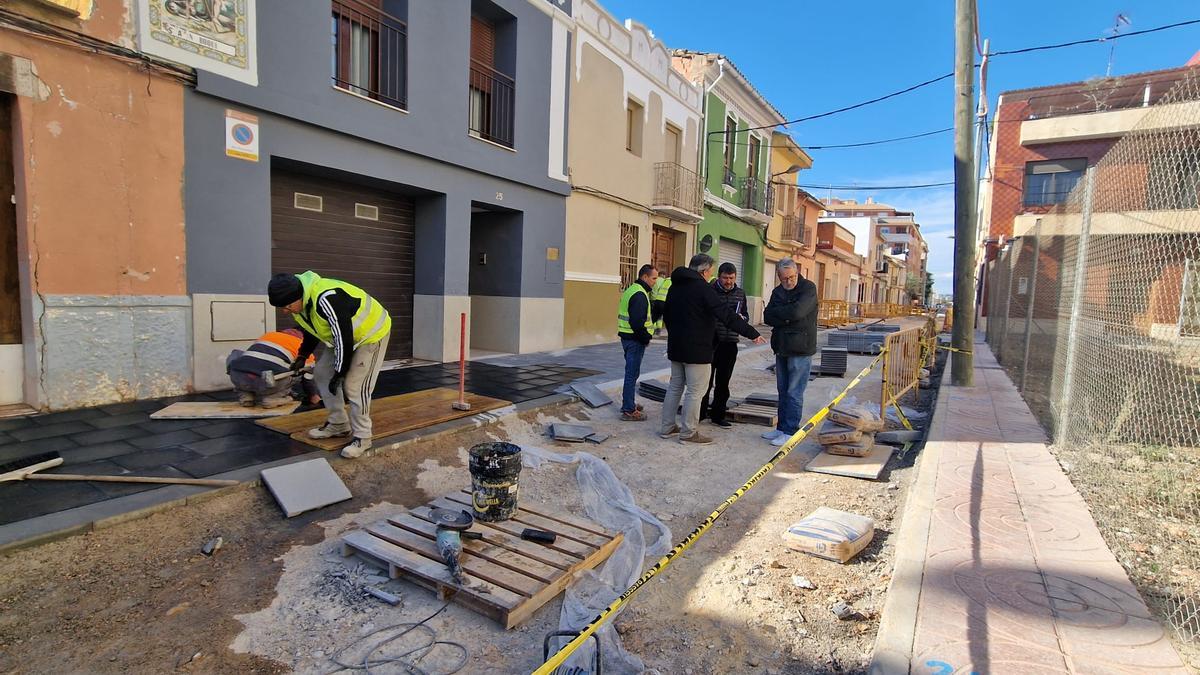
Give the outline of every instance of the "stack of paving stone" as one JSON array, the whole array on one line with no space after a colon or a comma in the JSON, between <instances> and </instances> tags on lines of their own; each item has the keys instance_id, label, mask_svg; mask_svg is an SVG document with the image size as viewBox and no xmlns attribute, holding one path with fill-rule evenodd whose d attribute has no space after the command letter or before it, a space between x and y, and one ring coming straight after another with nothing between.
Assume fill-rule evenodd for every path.
<instances>
[{"instance_id":1,"label":"stack of paving stone","mask_svg":"<svg viewBox=\"0 0 1200 675\"><path fill-rule=\"evenodd\" d=\"M841 377L845 375L847 369L848 355L848 350L844 347L823 347L821 350L821 357L820 361L813 369L814 373L821 376L830 376Z\"/></svg>"},{"instance_id":2,"label":"stack of paving stone","mask_svg":"<svg viewBox=\"0 0 1200 675\"><path fill-rule=\"evenodd\" d=\"M868 331L861 332L836 330L829 334L828 343L830 347L844 348L847 352L863 354L878 354L882 349L887 333Z\"/></svg>"},{"instance_id":3,"label":"stack of paving stone","mask_svg":"<svg viewBox=\"0 0 1200 675\"><path fill-rule=\"evenodd\" d=\"M873 413L862 406L841 406L832 408L818 433L818 440L827 454L857 457L867 456L874 448L876 432L883 429L883 422Z\"/></svg>"},{"instance_id":4,"label":"stack of paving stone","mask_svg":"<svg viewBox=\"0 0 1200 675\"><path fill-rule=\"evenodd\" d=\"M638 393L643 397L650 400L658 402L664 402L668 384L659 380L642 380L638 386Z\"/></svg>"}]
</instances>

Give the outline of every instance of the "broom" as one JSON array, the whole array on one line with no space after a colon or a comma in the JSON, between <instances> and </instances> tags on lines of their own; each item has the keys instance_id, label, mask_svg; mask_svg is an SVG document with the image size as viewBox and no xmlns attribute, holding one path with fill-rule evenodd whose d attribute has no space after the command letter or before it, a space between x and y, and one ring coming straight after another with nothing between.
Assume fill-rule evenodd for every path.
<instances>
[{"instance_id":1,"label":"broom","mask_svg":"<svg viewBox=\"0 0 1200 675\"><path fill-rule=\"evenodd\" d=\"M240 481L232 480L134 476L63 474L42 474L37 472L61 465L64 461L58 452L49 452L29 456L0 465L0 483L4 482L28 480L67 481L86 481L132 483L176 484L220 487L237 485Z\"/></svg>"}]
</instances>

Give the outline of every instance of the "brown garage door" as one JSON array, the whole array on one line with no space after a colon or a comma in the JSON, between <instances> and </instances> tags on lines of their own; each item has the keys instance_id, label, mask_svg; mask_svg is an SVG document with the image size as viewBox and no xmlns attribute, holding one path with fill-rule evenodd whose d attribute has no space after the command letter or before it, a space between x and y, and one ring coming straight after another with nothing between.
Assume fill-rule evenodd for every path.
<instances>
[{"instance_id":1,"label":"brown garage door","mask_svg":"<svg viewBox=\"0 0 1200 675\"><path fill-rule=\"evenodd\" d=\"M310 269L325 277L340 279L358 286L382 303L392 317L393 323L387 359L406 359L412 356L413 297L414 289L414 214L412 201L399 195L332 180L275 170L272 175L272 273L298 273ZM295 325L291 318L280 318L279 326Z\"/></svg>"}]
</instances>

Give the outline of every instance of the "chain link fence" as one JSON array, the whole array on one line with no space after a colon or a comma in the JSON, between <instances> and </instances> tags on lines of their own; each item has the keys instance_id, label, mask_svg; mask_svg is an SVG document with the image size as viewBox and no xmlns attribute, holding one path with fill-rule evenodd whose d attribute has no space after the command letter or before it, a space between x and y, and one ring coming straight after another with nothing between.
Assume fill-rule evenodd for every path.
<instances>
[{"instance_id":1,"label":"chain link fence","mask_svg":"<svg viewBox=\"0 0 1200 675\"><path fill-rule=\"evenodd\" d=\"M1067 199L1016 236L987 267L987 337L992 350L1052 437L1056 455L1087 502L1108 543L1148 603L1175 632L1194 667L1200 650L1200 81L1194 68L1084 175Z\"/></svg>"}]
</instances>

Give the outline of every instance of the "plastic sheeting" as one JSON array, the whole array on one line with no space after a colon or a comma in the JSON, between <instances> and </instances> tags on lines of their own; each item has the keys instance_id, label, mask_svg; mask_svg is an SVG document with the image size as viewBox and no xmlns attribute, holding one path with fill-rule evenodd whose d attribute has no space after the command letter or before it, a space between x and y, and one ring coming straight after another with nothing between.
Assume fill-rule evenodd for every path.
<instances>
[{"instance_id":1,"label":"plastic sheeting","mask_svg":"<svg viewBox=\"0 0 1200 675\"><path fill-rule=\"evenodd\" d=\"M522 447L523 465L535 471L547 462L577 464L576 475L587 517L611 529L621 532L624 537L621 544L600 568L579 573L566 590L560 617L559 630L579 631L640 577L647 556L661 557L671 549L671 533L665 524L635 503L632 493L613 473L605 461L586 452L561 454L534 447ZM642 659L624 650L612 619L595 633L601 644L605 673L631 674L644 672ZM589 639L560 667L560 672L591 673L594 666L594 643ZM563 641L551 646L561 646Z\"/></svg>"}]
</instances>

